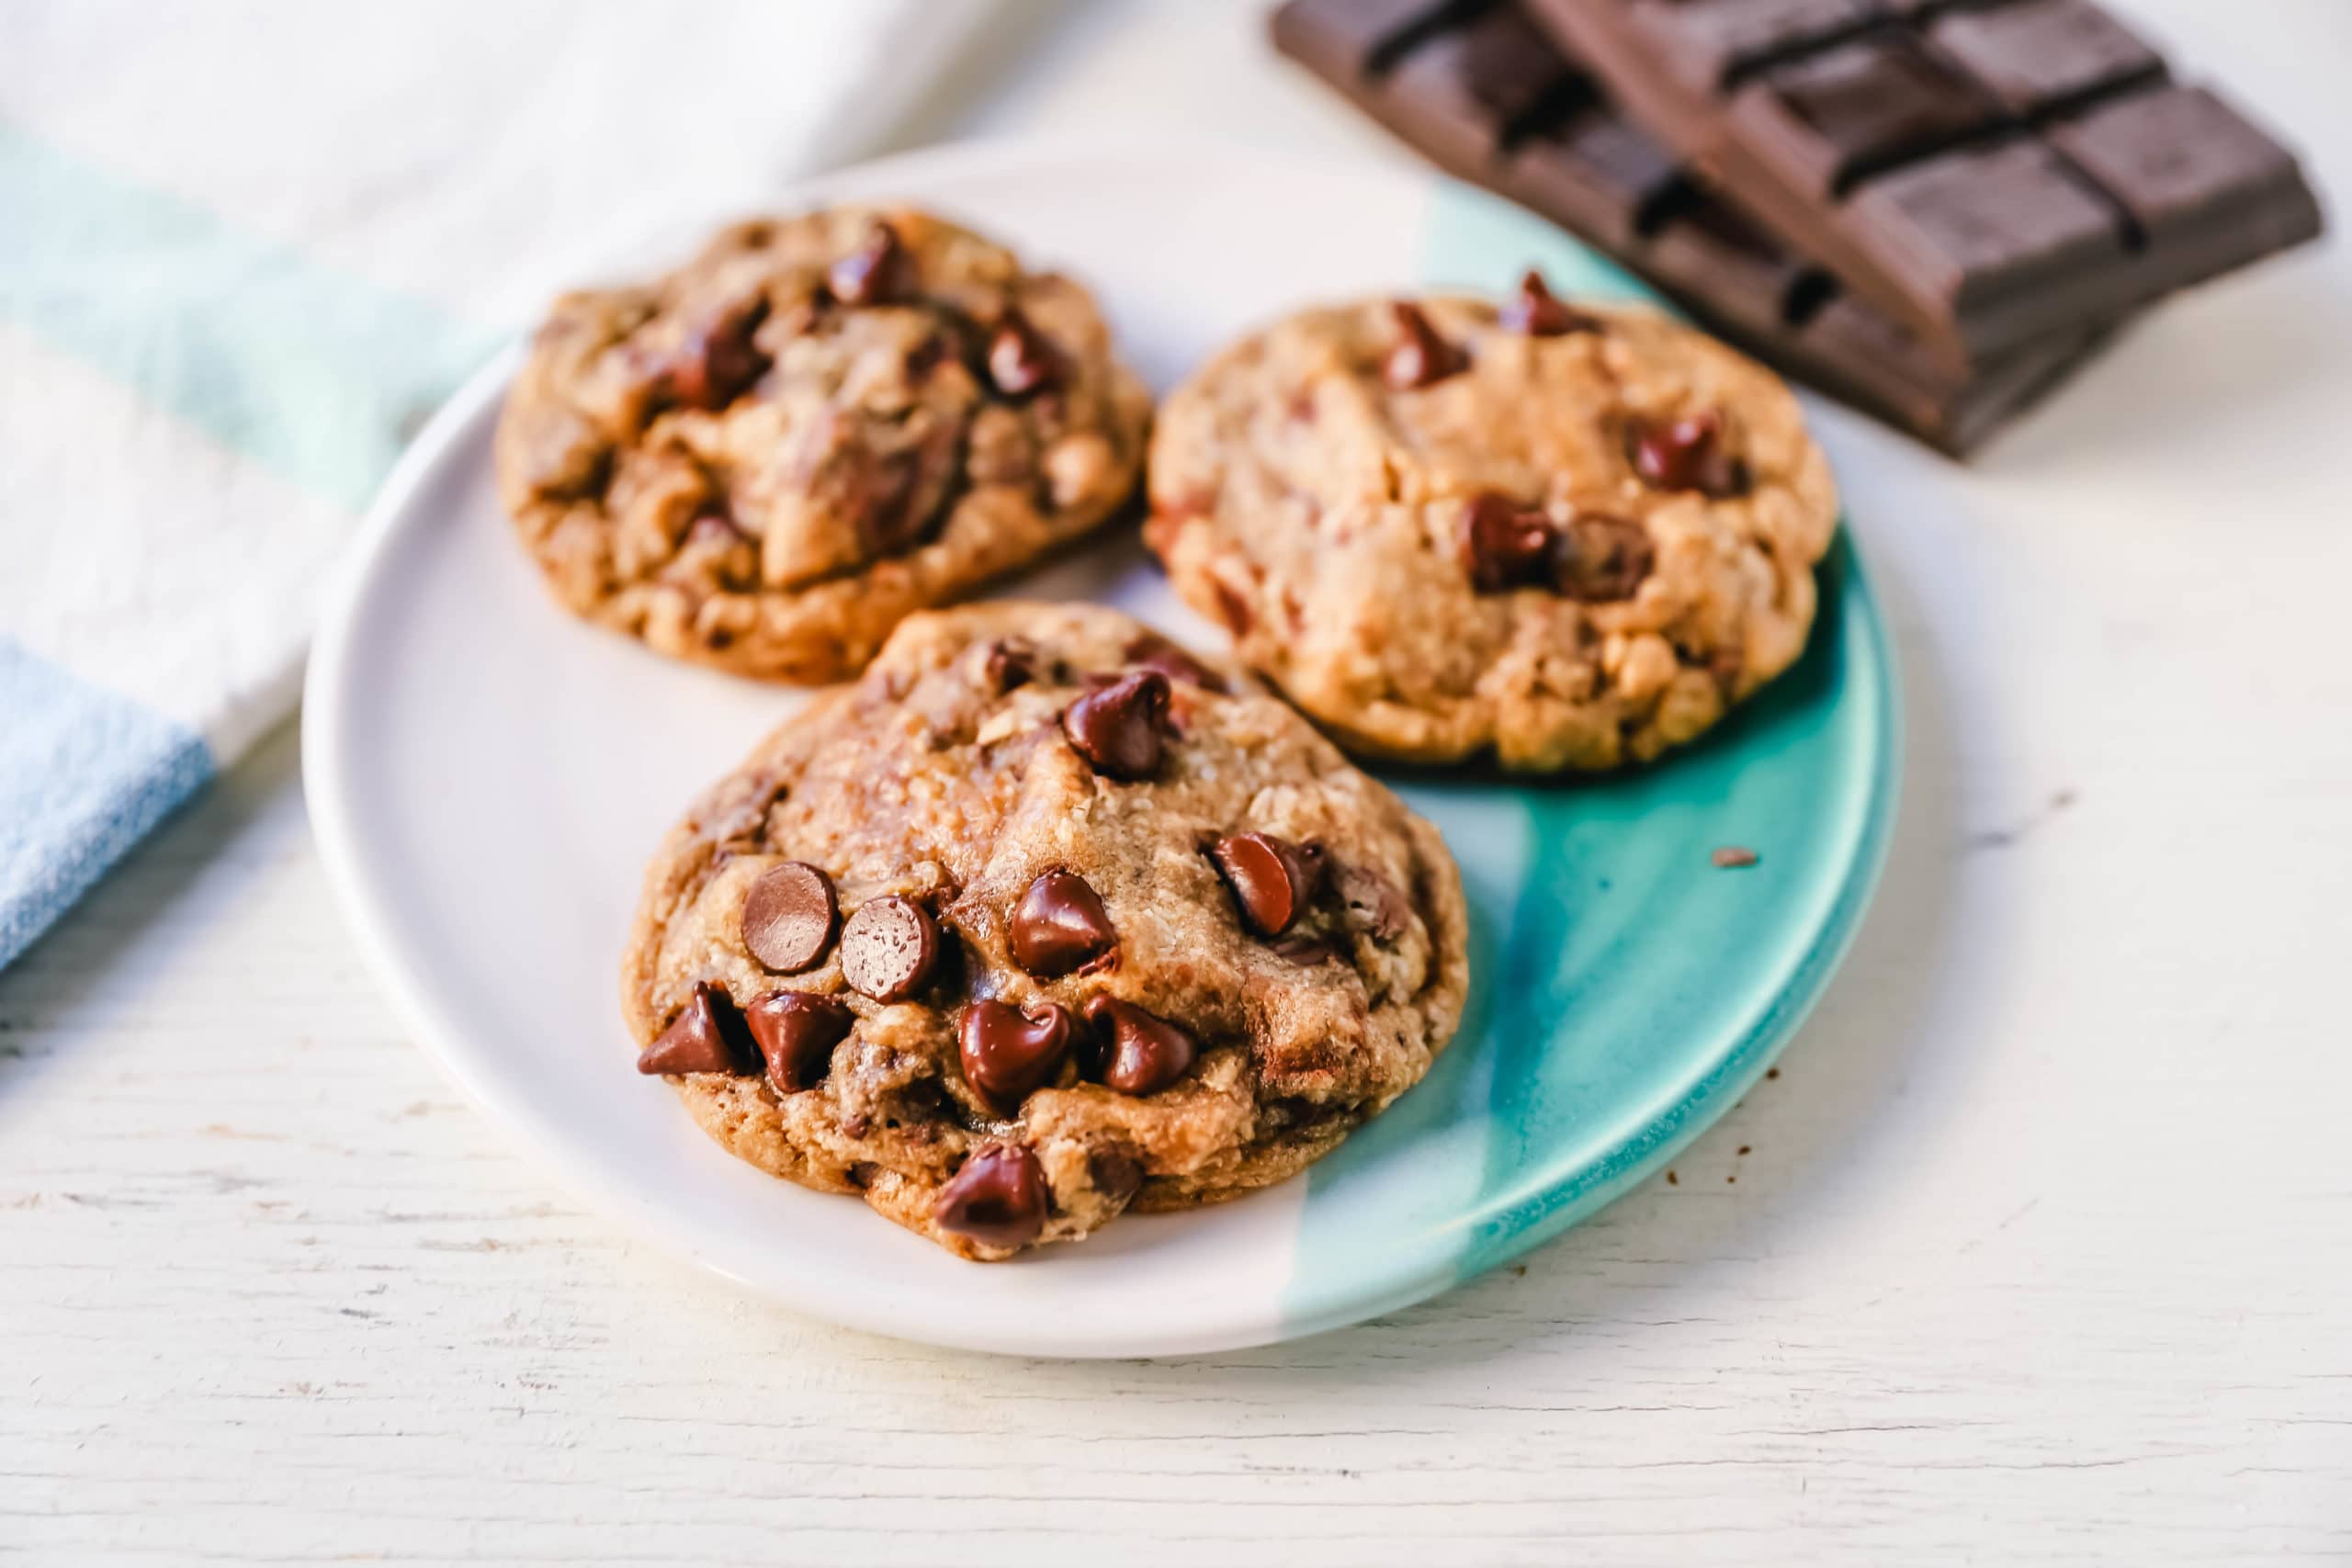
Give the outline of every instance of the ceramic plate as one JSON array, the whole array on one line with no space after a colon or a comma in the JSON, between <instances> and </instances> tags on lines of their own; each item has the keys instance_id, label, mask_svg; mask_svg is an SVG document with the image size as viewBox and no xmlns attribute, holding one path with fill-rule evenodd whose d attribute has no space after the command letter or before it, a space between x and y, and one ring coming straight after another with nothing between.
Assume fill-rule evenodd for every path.
<instances>
[{"instance_id":1,"label":"ceramic plate","mask_svg":"<svg viewBox=\"0 0 2352 1568\"><path fill-rule=\"evenodd\" d=\"M1738 1098L1796 1028L1849 941L1883 856L1895 794L1896 682L1866 576L1842 542L1824 567L1821 618L1804 660L1707 741L1649 773L1549 787L1409 777L1402 793L1440 825L1463 866L1473 915L1473 1001L1462 1032L1427 1079L1306 1177L1215 1210L1126 1219L1092 1239L994 1268L963 1263L843 1198L808 1193L760 1174L707 1141L663 1085L639 1077L618 1013L616 970L644 861L684 805L802 700L796 694L675 665L558 612L517 547L493 495L490 443L514 351L478 375L426 430L387 484L326 608L307 682L304 747L309 803L324 857L368 957L422 1044L459 1088L594 1201L661 1242L801 1311L886 1334L978 1349L1058 1356L1158 1355L1246 1346L1326 1329L1425 1298L1540 1243L1636 1184ZM1095 288L1137 367L1162 390L1227 336L1310 300L1441 284L1500 289L1533 263L1564 292L1631 294L1634 285L1542 222L1433 175L1212 148L997 148L922 153L834 175L775 205L851 197L900 198L956 214ZM1132 540L1109 543L1009 586L1012 592L1107 599L1204 646L1218 634L1182 610ZM1753 848L1761 863L1737 872L1711 866L1718 845ZM682 255L700 236L674 234L656 253Z\"/></svg>"}]
</instances>

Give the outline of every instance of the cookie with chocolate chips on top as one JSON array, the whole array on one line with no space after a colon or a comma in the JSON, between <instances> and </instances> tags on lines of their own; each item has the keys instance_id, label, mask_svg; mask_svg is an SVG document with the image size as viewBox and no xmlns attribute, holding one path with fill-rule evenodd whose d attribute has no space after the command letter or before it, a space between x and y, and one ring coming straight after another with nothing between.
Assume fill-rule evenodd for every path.
<instances>
[{"instance_id":1,"label":"cookie with chocolate chips on top","mask_svg":"<svg viewBox=\"0 0 2352 1568\"><path fill-rule=\"evenodd\" d=\"M1721 344L1644 309L1563 302L1532 272L1505 301L1449 295L1309 310L1226 347L1165 401L1151 444L1148 539L1188 604L1228 627L1238 652L1352 749L1400 760L1445 763L1488 752L1514 771L1602 770L1648 760L1699 735L1798 657L1815 613L1815 572L1838 515L1834 481L1794 399L1779 378Z\"/></svg>"},{"instance_id":2,"label":"cookie with chocolate chips on top","mask_svg":"<svg viewBox=\"0 0 2352 1568\"><path fill-rule=\"evenodd\" d=\"M1237 668L1197 659L1119 612L1093 605L989 603L910 616L858 682L816 699L695 805L653 859L624 966L623 1000L644 1074L664 1076L713 1138L761 1169L820 1190L857 1194L886 1216L969 1258L999 1260L1033 1245L1080 1238L1129 1210L1169 1210L1235 1197L1297 1172L1420 1078L1456 1029L1467 983L1466 919L1459 874L1435 829L1349 762L1297 713Z\"/></svg>"},{"instance_id":3,"label":"cookie with chocolate chips on top","mask_svg":"<svg viewBox=\"0 0 2352 1568\"><path fill-rule=\"evenodd\" d=\"M842 208L729 227L684 266L646 285L571 293L556 302L510 392L495 442L500 493L526 546L564 606L671 655L760 677L818 683L855 673L907 613L957 597L1105 523L1136 490L1150 412L1148 392L1114 355L1107 328L1087 291L1065 276L1026 271L1009 251L960 227L908 209Z\"/></svg>"}]
</instances>

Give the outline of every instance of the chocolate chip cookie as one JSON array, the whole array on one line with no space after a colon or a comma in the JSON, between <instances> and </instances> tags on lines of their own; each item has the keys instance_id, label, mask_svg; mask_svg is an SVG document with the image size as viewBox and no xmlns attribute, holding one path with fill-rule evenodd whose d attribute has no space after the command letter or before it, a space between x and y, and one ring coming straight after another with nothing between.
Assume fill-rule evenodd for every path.
<instances>
[{"instance_id":1,"label":"chocolate chip cookie","mask_svg":"<svg viewBox=\"0 0 2352 1568\"><path fill-rule=\"evenodd\" d=\"M1121 613L1091 605L990 603L908 617L859 682L817 698L698 802L653 860L623 971L624 1009L646 1073L668 1076L695 1118L724 1146L771 1173L821 1190L858 1194L881 1213L970 1258L1001 1259L1034 1244L1079 1238L1128 1210L1167 1210L1226 1199L1293 1175L1421 1077L1456 1027L1466 985L1465 916L1458 873L1437 832L1248 675L1191 656Z\"/></svg>"},{"instance_id":2,"label":"chocolate chip cookie","mask_svg":"<svg viewBox=\"0 0 2352 1568\"><path fill-rule=\"evenodd\" d=\"M1310 310L1226 348L1165 402L1151 446L1148 540L1188 603L1228 626L1239 653L1350 746L1396 759L1448 762L1490 750L1506 768L1607 770L1690 740L1799 656L1815 611L1814 568L1834 532L1838 499L1826 462L1781 380L1721 344L1643 309L1571 305L1531 273L1507 301L1448 296Z\"/></svg>"},{"instance_id":3,"label":"chocolate chip cookie","mask_svg":"<svg viewBox=\"0 0 2352 1568\"><path fill-rule=\"evenodd\" d=\"M1085 289L1059 275L1026 273L1010 252L966 230L911 209L843 209L731 226L684 267L644 286L571 293L557 301L510 393L496 439L501 497L559 599L578 615L637 636L662 652L752 675L815 683L854 674L908 612L952 599L1104 523L1136 489L1151 405L1146 389L1113 355L1106 326Z\"/></svg>"}]
</instances>

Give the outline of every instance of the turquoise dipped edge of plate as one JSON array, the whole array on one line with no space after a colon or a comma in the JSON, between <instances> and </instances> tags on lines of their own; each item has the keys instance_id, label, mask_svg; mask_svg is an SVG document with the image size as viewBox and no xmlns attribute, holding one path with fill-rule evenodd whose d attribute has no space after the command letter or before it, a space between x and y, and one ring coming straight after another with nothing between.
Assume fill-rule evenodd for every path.
<instances>
[{"instance_id":1,"label":"turquoise dipped edge of plate","mask_svg":"<svg viewBox=\"0 0 2352 1568\"><path fill-rule=\"evenodd\" d=\"M1336 1326L1420 1300L1540 1245L1636 1186L1741 1098L1798 1029L1853 940L1886 858L1898 796L1901 724L1897 673L1876 598L1843 526L1817 574L1821 595L1815 633L1800 662L1698 744L1655 768L1599 780L1531 784L1479 779L1392 778L1414 807L1439 823L1462 864L1472 909L1473 1000L1456 1039L1424 1082L1312 1170L1281 1310L1285 1337ZM1480 191L1444 180L1432 192L1419 273L1428 285L1501 291L1532 265L1564 295L1654 300L1639 281L1544 221ZM1755 868L1716 869L1711 852L1732 843L1758 852Z\"/></svg>"}]
</instances>

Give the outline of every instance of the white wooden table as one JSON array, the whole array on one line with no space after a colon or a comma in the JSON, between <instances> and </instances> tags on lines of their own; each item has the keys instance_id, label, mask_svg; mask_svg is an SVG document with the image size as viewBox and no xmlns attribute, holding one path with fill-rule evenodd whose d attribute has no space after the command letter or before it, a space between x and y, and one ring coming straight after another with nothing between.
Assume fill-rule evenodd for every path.
<instances>
[{"instance_id":1,"label":"white wooden table","mask_svg":"<svg viewBox=\"0 0 2352 1568\"><path fill-rule=\"evenodd\" d=\"M2167 308L1969 470L1886 461L1894 440L1842 417L1827 424L1860 536L1894 606L1909 693L1908 792L1887 882L1850 962L1771 1081L1650 1187L1525 1263L1393 1319L1257 1353L1165 1363L1074 1365L975 1359L817 1326L746 1298L587 1215L464 1107L401 1037L345 934L308 839L290 732L267 744L0 979L0 1559L896 1562L1907 1562L2352 1561L2352 257L2339 243ZM1248 6L1164 1L1026 7L909 140L988 130L1181 126L1395 154L1264 53ZM2150 0L2137 9L2299 141L2338 198L2352 187L2352 8L2338 0Z\"/></svg>"}]
</instances>

